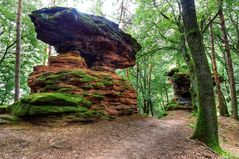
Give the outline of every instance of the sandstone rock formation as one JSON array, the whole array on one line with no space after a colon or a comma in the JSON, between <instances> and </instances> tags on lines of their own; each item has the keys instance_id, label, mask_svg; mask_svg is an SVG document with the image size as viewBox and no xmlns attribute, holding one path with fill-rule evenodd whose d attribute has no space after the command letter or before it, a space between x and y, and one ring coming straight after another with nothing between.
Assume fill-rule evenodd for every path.
<instances>
[{"instance_id":1,"label":"sandstone rock formation","mask_svg":"<svg viewBox=\"0 0 239 159\"><path fill-rule=\"evenodd\" d=\"M55 47L55 48L58 53L62 53L73 52L77 53L84 58L86 62L88 67L97 70L109 70L113 71L119 68L126 68L135 65L135 56L136 52L140 49L140 46L135 39L133 39L130 35L125 33L118 28L118 25L112 22L105 18L98 16L80 13L74 8L55 7L53 8L46 8L35 11L30 15L32 21L35 25L38 39L39 39Z\"/></svg>"},{"instance_id":2,"label":"sandstone rock formation","mask_svg":"<svg viewBox=\"0 0 239 159\"><path fill-rule=\"evenodd\" d=\"M173 69L167 73L167 75L169 78L169 80L173 87L174 93L175 98L174 98L177 103L183 105L191 107L192 104L190 92L190 78L188 74L186 73L179 72L179 70L177 69Z\"/></svg>"},{"instance_id":3,"label":"sandstone rock formation","mask_svg":"<svg viewBox=\"0 0 239 159\"><path fill-rule=\"evenodd\" d=\"M101 114L108 115L121 115L137 113L137 99L136 94L129 82L116 75L115 69L120 68L126 68L135 64L135 54L140 49L140 45L130 35L123 32L118 28L118 25L104 18L97 16L80 13L76 9L72 8L55 7L50 9L45 8L33 12L30 16L35 26L37 34L37 38L49 44L54 46L59 54L56 56L49 57L49 66L38 66L34 67L34 71L30 75L28 82L32 94L22 99L10 107L10 111L15 115L24 117L28 116L55 114L64 114L68 113L75 114L74 119L77 117L83 120L93 116L98 118Z\"/></svg>"}]
</instances>

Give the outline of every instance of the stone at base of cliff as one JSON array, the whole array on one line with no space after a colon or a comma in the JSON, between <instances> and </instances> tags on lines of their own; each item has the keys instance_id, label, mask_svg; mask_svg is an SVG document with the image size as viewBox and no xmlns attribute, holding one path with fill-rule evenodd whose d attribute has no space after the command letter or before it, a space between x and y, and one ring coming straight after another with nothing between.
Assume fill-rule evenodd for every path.
<instances>
[{"instance_id":1,"label":"stone at base of cliff","mask_svg":"<svg viewBox=\"0 0 239 159\"><path fill-rule=\"evenodd\" d=\"M87 122L96 121L101 118L105 117L106 116L102 113L94 110L90 110L89 108L92 103L81 96L80 95L76 95L60 93L33 93L33 94L23 98L19 101L8 107L8 112L9 112L13 115L21 118L22 119L36 119L35 122L39 122L42 118L53 119L53 118L56 120L63 119L62 117L64 116L64 121L69 122Z\"/></svg>"}]
</instances>

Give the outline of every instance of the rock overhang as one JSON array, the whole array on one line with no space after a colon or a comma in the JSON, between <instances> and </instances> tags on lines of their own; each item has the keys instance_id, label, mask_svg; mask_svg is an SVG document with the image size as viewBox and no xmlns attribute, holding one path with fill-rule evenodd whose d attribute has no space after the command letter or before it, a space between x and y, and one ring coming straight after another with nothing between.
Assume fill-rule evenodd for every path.
<instances>
[{"instance_id":1,"label":"rock overhang","mask_svg":"<svg viewBox=\"0 0 239 159\"><path fill-rule=\"evenodd\" d=\"M58 7L51 8L44 8L39 10L33 11L30 15L32 22L34 23L37 34L37 38L50 45L54 46L58 53L76 52L77 53L84 58L89 68L103 69L110 70L126 68L135 65L135 55L141 48L140 44L130 35L122 31L117 24L103 17L93 15L84 13L81 13L74 8Z\"/></svg>"}]
</instances>

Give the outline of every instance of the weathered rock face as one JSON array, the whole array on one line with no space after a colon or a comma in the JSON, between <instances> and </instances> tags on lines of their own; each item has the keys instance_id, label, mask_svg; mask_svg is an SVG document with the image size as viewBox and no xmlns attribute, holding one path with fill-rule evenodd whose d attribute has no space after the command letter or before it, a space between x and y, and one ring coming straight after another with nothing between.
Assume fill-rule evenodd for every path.
<instances>
[{"instance_id":1,"label":"weathered rock face","mask_svg":"<svg viewBox=\"0 0 239 159\"><path fill-rule=\"evenodd\" d=\"M173 86L174 93L175 99L178 103L182 105L191 106L192 104L191 96L190 91L190 76L188 74L179 72L177 69L174 69L169 72L168 72L167 76L169 76L169 80L170 82Z\"/></svg>"},{"instance_id":2,"label":"weathered rock face","mask_svg":"<svg viewBox=\"0 0 239 159\"><path fill-rule=\"evenodd\" d=\"M100 111L106 114L115 115L133 114L137 112L137 100L136 95L134 90L129 83L129 82L121 78L114 73L110 72L102 71L94 71L87 68L83 59L74 53L67 53L65 54L61 54L56 57L50 57L49 62L49 66L36 66L28 81L33 94L34 93L54 92L77 95L78 95L91 102L90 109Z\"/></svg>"},{"instance_id":3,"label":"weathered rock face","mask_svg":"<svg viewBox=\"0 0 239 159\"><path fill-rule=\"evenodd\" d=\"M80 13L72 8L55 7L55 8L37 10L31 14L31 18L36 28L37 36L42 41L54 46L59 53L57 56L49 57L49 66L36 66L28 79L28 84L31 89L31 95L23 98L18 102L9 107L9 111L17 116L24 117L57 114L70 114L70 120L78 120L82 121L89 120L94 120L102 115L127 115L137 113L137 99L136 94L129 82L119 77L114 71L117 68L123 68L135 65L135 55L140 46L131 36L121 31L116 24L104 18L96 16Z\"/></svg>"},{"instance_id":4,"label":"weathered rock face","mask_svg":"<svg viewBox=\"0 0 239 159\"><path fill-rule=\"evenodd\" d=\"M130 35L123 32L118 28L118 25L102 17L98 16L81 13L73 8L56 7L52 8L45 8L35 11L30 15L31 19L35 26L37 34L37 38L55 47L56 51L63 54L64 53L73 52L77 53L84 58L88 67L97 70L109 70L113 71L119 68L126 68L135 65L135 56L136 52L140 49L140 46L135 39L133 39Z\"/></svg>"}]
</instances>

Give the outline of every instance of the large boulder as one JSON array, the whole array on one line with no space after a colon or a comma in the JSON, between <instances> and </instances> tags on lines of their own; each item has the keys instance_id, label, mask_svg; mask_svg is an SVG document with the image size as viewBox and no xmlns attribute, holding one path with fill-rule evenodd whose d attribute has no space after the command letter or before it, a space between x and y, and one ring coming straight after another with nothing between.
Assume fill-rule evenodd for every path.
<instances>
[{"instance_id":1,"label":"large boulder","mask_svg":"<svg viewBox=\"0 0 239 159\"><path fill-rule=\"evenodd\" d=\"M28 84L31 89L31 95L25 97L8 108L11 113L22 118L29 117L63 114L69 116L73 120L77 119L81 121L98 119L98 117L112 115L128 115L137 113L137 99L135 91L128 81L115 74L115 69L120 68L126 68L135 64L135 54L140 49L140 45L130 35L125 33L118 28L118 25L102 17L80 13L76 9L72 8L55 7L50 9L45 8L33 12L30 16L35 26L37 34L37 38L49 44L54 46L59 54L48 58L48 66L36 66L30 75L28 80Z\"/></svg>"},{"instance_id":2,"label":"large boulder","mask_svg":"<svg viewBox=\"0 0 239 159\"><path fill-rule=\"evenodd\" d=\"M56 51L59 53L64 53L73 52L77 53L84 58L89 68L92 68L96 70L102 69L114 71L116 69L121 68L126 68L135 65L135 56L136 52L140 49L140 46L135 39L128 34L119 29L118 25L112 22L107 19L102 17L78 12L75 8L55 7L52 8L45 8L35 11L30 14L31 19L35 26L37 34L37 38L55 47Z\"/></svg>"}]
</instances>

